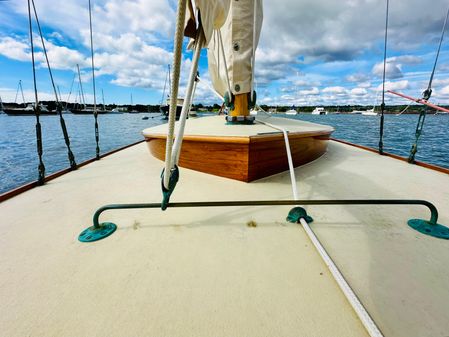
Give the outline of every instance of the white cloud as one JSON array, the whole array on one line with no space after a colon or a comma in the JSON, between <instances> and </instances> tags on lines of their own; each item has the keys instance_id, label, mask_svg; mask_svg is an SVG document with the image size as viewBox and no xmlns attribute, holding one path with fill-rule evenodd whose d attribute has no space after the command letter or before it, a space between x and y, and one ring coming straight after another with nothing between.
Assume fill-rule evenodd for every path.
<instances>
[{"instance_id":1,"label":"white cloud","mask_svg":"<svg viewBox=\"0 0 449 337\"><path fill-rule=\"evenodd\" d=\"M440 96L449 97L449 85L445 86L441 89L437 91L439 92L434 93L437 95L435 96Z\"/></svg>"},{"instance_id":2,"label":"white cloud","mask_svg":"<svg viewBox=\"0 0 449 337\"><path fill-rule=\"evenodd\" d=\"M2 37L0 40L0 54L1 54L11 59L22 61L30 61L30 56L28 52L29 47L25 41L12 38L13 37Z\"/></svg>"},{"instance_id":3,"label":"white cloud","mask_svg":"<svg viewBox=\"0 0 449 337\"><path fill-rule=\"evenodd\" d=\"M298 92L302 95L309 96L309 95L316 96L314 95L319 95L320 93L319 89L317 87L313 87L313 88L306 90L301 90Z\"/></svg>"},{"instance_id":4,"label":"white cloud","mask_svg":"<svg viewBox=\"0 0 449 337\"><path fill-rule=\"evenodd\" d=\"M338 95L346 95L347 93L345 88L340 86L335 86L331 87L327 87L322 90L323 93L326 93Z\"/></svg>"},{"instance_id":5,"label":"white cloud","mask_svg":"<svg viewBox=\"0 0 449 337\"><path fill-rule=\"evenodd\" d=\"M393 82L387 81L385 83L385 89L387 90L391 90L395 91L398 90L402 90L409 89L409 81L407 80L402 80L400 81ZM382 84L380 84L377 88L377 90L382 90Z\"/></svg>"},{"instance_id":6,"label":"white cloud","mask_svg":"<svg viewBox=\"0 0 449 337\"><path fill-rule=\"evenodd\" d=\"M402 78L403 74L401 69L402 65L401 64L397 64L393 62L387 62L385 65L385 75L387 79L395 79ZM384 64L382 63L378 63L373 66L372 73L377 76L381 78L383 75L384 68Z\"/></svg>"},{"instance_id":7,"label":"white cloud","mask_svg":"<svg viewBox=\"0 0 449 337\"><path fill-rule=\"evenodd\" d=\"M350 91L351 95L356 96L364 96L368 94L367 90L364 88L354 88Z\"/></svg>"}]
</instances>

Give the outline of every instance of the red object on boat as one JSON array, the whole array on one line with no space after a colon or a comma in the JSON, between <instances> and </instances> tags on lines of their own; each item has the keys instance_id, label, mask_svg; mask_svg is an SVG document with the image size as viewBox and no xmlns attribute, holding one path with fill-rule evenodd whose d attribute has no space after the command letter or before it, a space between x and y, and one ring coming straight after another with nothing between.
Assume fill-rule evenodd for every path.
<instances>
[{"instance_id":1,"label":"red object on boat","mask_svg":"<svg viewBox=\"0 0 449 337\"><path fill-rule=\"evenodd\" d=\"M419 98L414 98L410 96L408 96L404 94L395 92L391 90L388 90L387 92L404 98L415 102L418 103L426 105L435 109L441 111L448 113L449 113L449 109L447 109L431 103L426 100Z\"/></svg>"}]
</instances>

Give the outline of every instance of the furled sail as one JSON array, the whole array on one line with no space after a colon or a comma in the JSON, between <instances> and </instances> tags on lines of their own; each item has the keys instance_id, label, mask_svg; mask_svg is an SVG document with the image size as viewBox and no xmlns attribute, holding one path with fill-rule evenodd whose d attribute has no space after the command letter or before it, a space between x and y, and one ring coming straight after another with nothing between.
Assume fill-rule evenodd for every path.
<instances>
[{"instance_id":1,"label":"furled sail","mask_svg":"<svg viewBox=\"0 0 449 337\"><path fill-rule=\"evenodd\" d=\"M241 0L237 1L225 0L196 0L195 3L189 1L185 28L185 35L195 38L196 34L194 32L200 22L203 30L208 52L208 63L211 80L216 91L223 96L228 89L228 80L232 94L237 95L251 92L253 68L253 55L259 40L263 17L262 0ZM222 44L220 41L221 34Z\"/></svg>"}]
</instances>

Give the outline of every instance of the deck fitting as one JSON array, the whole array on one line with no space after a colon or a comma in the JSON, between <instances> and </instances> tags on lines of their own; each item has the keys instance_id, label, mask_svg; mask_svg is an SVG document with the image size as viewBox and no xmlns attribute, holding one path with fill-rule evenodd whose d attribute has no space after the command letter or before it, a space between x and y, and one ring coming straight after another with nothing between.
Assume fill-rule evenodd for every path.
<instances>
[{"instance_id":1,"label":"deck fitting","mask_svg":"<svg viewBox=\"0 0 449 337\"><path fill-rule=\"evenodd\" d=\"M309 223L313 222L313 218L307 214L307 212L304 208L300 207L294 207L294 208L290 210L286 220L292 223L299 223L302 218L308 223Z\"/></svg>"},{"instance_id":2,"label":"deck fitting","mask_svg":"<svg viewBox=\"0 0 449 337\"><path fill-rule=\"evenodd\" d=\"M109 236L114 233L117 228L117 226L113 223L107 222L103 222L105 223L101 223L97 228L96 226L92 226L86 229L78 235L78 240L81 242L92 242L100 240L105 238Z\"/></svg>"},{"instance_id":3,"label":"deck fitting","mask_svg":"<svg viewBox=\"0 0 449 337\"><path fill-rule=\"evenodd\" d=\"M443 239L449 240L449 228L444 226L443 225L420 219L412 219L408 221L408 225L412 228L421 233L430 236L438 238Z\"/></svg>"}]
</instances>

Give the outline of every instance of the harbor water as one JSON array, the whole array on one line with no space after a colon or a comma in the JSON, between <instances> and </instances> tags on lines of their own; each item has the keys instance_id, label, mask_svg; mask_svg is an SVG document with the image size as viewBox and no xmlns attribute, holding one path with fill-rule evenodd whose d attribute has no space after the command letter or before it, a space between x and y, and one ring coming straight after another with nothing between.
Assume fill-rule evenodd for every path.
<instances>
[{"instance_id":1,"label":"harbor water","mask_svg":"<svg viewBox=\"0 0 449 337\"><path fill-rule=\"evenodd\" d=\"M37 166L38 162L36 146L35 116L23 116L17 117L0 114L0 194L37 179ZM134 114L126 113L122 114L99 115L100 145L101 153L105 153L143 139L141 131L146 128L164 123L159 114L138 113ZM332 137L362 145L377 148L379 139L379 117L358 115L319 115L301 114L296 116L276 115L280 117L299 119L333 126L336 130ZM430 115L426 117L424 131L419 144L419 149L416 159L428 163L449 168L449 115ZM44 152L43 158L47 175L68 167L67 150L60 127L59 116L42 116L41 120ZM384 147L386 152L407 156L414 141L417 115L386 115L385 121ZM95 154L94 118L90 115L79 115L65 114L64 116L71 142L72 150L78 163L93 158ZM143 116L148 116L148 120L143 120Z\"/></svg>"}]
</instances>

